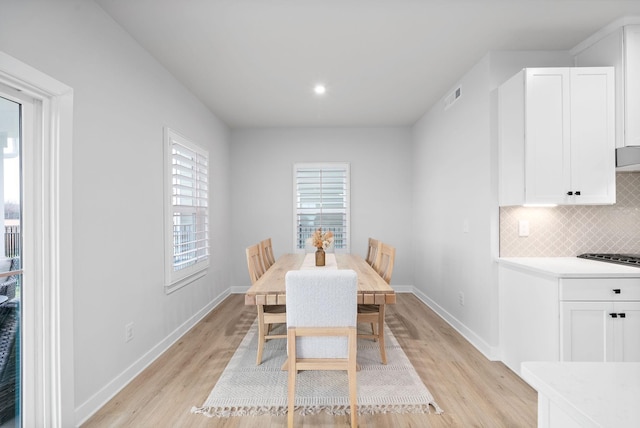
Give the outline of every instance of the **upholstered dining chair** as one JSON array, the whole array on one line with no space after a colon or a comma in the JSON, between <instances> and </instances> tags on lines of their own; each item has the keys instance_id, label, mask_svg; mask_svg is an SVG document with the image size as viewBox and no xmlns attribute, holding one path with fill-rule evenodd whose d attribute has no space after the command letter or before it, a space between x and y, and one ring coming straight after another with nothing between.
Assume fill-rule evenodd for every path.
<instances>
[{"instance_id":1,"label":"upholstered dining chair","mask_svg":"<svg viewBox=\"0 0 640 428\"><path fill-rule=\"evenodd\" d=\"M371 334L361 332L358 336L362 338L370 338L379 343L382 364L387 364L384 336L384 327L385 305L360 304L358 307L358 323L366 323L371 325ZM388 245L380 241L376 260L373 267L380 276L388 283L390 283L395 259L395 247Z\"/></svg>"},{"instance_id":2,"label":"upholstered dining chair","mask_svg":"<svg viewBox=\"0 0 640 428\"><path fill-rule=\"evenodd\" d=\"M285 277L288 333L287 345L288 353L288 426L293 427L294 415L297 370L346 370L349 388L349 398L352 428L357 426L357 393L356 370L357 340L357 273L352 270L300 270L288 272Z\"/></svg>"},{"instance_id":3,"label":"upholstered dining chair","mask_svg":"<svg viewBox=\"0 0 640 428\"><path fill-rule=\"evenodd\" d=\"M285 333L279 334L271 334L271 327L275 324L286 324L286 309L285 305L257 305L258 331L258 345L256 361L256 365L261 365L264 346L267 340L274 339L284 339L287 337ZM262 265L260 249L260 243L246 248L246 254L249 274L252 285L263 275L265 270Z\"/></svg>"},{"instance_id":4,"label":"upholstered dining chair","mask_svg":"<svg viewBox=\"0 0 640 428\"><path fill-rule=\"evenodd\" d=\"M369 265L373 266L374 262L375 263L378 252L379 251L380 241L377 240L373 238L369 238L368 241L368 247L366 259L365 259Z\"/></svg>"},{"instance_id":5,"label":"upholstered dining chair","mask_svg":"<svg viewBox=\"0 0 640 428\"><path fill-rule=\"evenodd\" d=\"M275 259L273 251L272 242L271 238L268 238L260 242L260 249L263 263L265 270L269 269L275 262Z\"/></svg>"}]
</instances>

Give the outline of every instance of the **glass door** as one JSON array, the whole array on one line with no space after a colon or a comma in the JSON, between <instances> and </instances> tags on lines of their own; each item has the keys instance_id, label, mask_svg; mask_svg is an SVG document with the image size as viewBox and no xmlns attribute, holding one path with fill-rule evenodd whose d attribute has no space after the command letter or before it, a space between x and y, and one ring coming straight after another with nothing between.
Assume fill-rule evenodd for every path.
<instances>
[{"instance_id":1,"label":"glass door","mask_svg":"<svg viewBox=\"0 0 640 428\"><path fill-rule=\"evenodd\" d=\"M21 215L22 211L21 182L21 140L22 106L19 102L4 97L0 91L0 145L2 156L0 164L0 213L2 213L0 225L3 239L0 243L0 428L21 426L21 314L21 288L22 284L21 255Z\"/></svg>"}]
</instances>

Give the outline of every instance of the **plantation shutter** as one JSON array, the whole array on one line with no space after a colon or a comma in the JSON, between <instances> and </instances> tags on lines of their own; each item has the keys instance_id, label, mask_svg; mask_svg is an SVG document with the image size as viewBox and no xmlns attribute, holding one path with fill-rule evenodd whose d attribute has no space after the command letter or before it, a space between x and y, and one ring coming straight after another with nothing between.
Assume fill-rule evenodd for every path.
<instances>
[{"instance_id":1,"label":"plantation shutter","mask_svg":"<svg viewBox=\"0 0 640 428\"><path fill-rule=\"evenodd\" d=\"M296 164L294 168L295 184L295 245L296 251L304 250L306 242L317 228L321 228L323 232L332 231L334 235L334 247L337 252L349 252L349 163L332 163L330 164Z\"/></svg>"},{"instance_id":2,"label":"plantation shutter","mask_svg":"<svg viewBox=\"0 0 640 428\"><path fill-rule=\"evenodd\" d=\"M206 268L208 264L210 255L208 214L209 206L208 195L209 191L208 182L208 157L207 152L170 130L169 135L171 194L169 210L171 217L169 225L171 229L170 257L169 261L170 268L168 284L172 284Z\"/></svg>"}]
</instances>

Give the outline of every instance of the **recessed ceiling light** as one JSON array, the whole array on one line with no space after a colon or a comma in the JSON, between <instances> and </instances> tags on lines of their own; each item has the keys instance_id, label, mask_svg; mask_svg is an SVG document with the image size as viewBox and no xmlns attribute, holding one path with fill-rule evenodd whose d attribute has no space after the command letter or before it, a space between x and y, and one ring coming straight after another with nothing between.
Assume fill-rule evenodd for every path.
<instances>
[{"instance_id":1,"label":"recessed ceiling light","mask_svg":"<svg viewBox=\"0 0 640 428\"><path fill-rule=\"evenodd\" d=\"M320 95L322 95L326 93L326 87L322 84L317 84L316 86L315 84L314 90L315 94Z\"/></svg>"}]
</instances>

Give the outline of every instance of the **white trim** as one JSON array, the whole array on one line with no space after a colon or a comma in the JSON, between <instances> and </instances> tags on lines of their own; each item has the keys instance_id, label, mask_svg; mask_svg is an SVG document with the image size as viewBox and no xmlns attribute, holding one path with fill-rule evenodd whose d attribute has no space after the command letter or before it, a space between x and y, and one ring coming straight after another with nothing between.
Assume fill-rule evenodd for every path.
<instances>
[{"instance_id":1,"label":"white trim","mask_svg":"<svg viewBox=\"0 0 640 428\"><path fill-rule=\"evenodd\" d=\"M250 286L235 286L227 289L206 306L186 321L144 355L117 376L110 382L76 409L76 426L81 425L85 422L145 369L150 365L226 299L230 294L245 294ZM433 310L456 330L462 334L464 338L489 359L493 361L498 360L498 348L487 345L484 341L445 311L438 305L421 292L411 285L394 285L393 287L396 293L412 293Z\"/></svg>"},{"instance_id":2,"label":"white trim","mask_svg":"<svg viewBox=\"0 0 640 428\"><path fill-rule=\"evenodd\" d=\"M72 174L73 89L0 51L0 82L20 90L24 95L34 98L34 112L38 119L31 130L35 145L24 144L24 163L29 174L24 176L24 251L23 256L24 282L34 286L23 302L23 336L30 339L23 341L22 426L66 427L75 425L74 412L73 288L72 279Z\"/></svg>"},{"instance_id":3,"label":"white trim","mask_svg":"<svg viewBox=\"0 0 640 428\"><path fill-rule=\"evenodd\" d=\"M76 416L77 426L82 425L86 421L157 359L219 305L231 294L230 289L227 289L203 308L188 319L131 365L123 371L76 409Z\"/></svg>"},{"instance_id":4,"label":"white trim","mask_svg":"<svg viewBox=\"0 0 640 428\"><path fill-rule=\"evenodd\" d=\"M173 143L178 144L206 159L207 165L207 184L209 193L212 185L209 180L210 174L209 168L210 162L208 151L191 141L180 133L169 127L164 127L164 172L165 176L164 195L165 202L164 207L164 250L165 256L164 260L165 274L164 278L165 286L165 292L169 294L207 274L211 256L203 260L197 261L194 265L178 271L174 271L174 237L173 233L174 225L174 210L172 194L173 190ZM207 218L210 218L210 206L206 205ZM210 199L209 195L207 199L209 204Z\"/></svg>"},{"instance_id":5,"label":"white trim","mask_svg":"<svg viewBox=\"0 0 640 428\"><path fill-rule=\"evenodd\" d=\"M472 345L488 359L492 361L500 361L500 351L499 346L492 346L470 329L463 323L448 312L425 294L414 287L413 290L413 294L442 318L468 341Z\"/></svg>"},{"instance_id":6,"label":"white trim","mask_svg":"<svg viewBox=\"0 0 640 428\"><path fill-rule=\"evenodd\" d=\"M415 290L414 286L410 285L393 285L393 288L396 294L403 293L410 293L415 294L414 290ZM249 284L246 286L233 286L229 288L230 294L245 294L250 288Z\"/></svg>"},{"instance_id":7,"label":"white trim","mask_svg":"<svg viewBox=\"0 0 640 428\"><path fill-rule=\"evenodd\" d=\"M616 30L625 26L626 25L640 24L640 16L626 16L618 19L610 23L587 38L571 49L569 50L569 54L573 57Z\"/></svg>"},{"instance_id":8,"label":"white trim","mask_svg":"<svg viewBox=\"0 0 640 428\"><path fill-rule=\"evenodd\" d=\"M488 359L492 361L500 361L500 350L499 346L494 346L490 345L483 339L430 298L412 285L395 285L394 283L393 288L396 294L403 293L409 293L413 294L422 302L431 309L453 328L461 334L465 339ZM244 294L249 289L249 285L245 287L237 286L231 288L231 294Z\"/></svg>"},{"instance_id":9,"label":"white trim","mask_svg":"<svg viewBox=\"0 0 640 428\"><path fill-rule=\"evenodd\" d=\"M297 206L297 173L298 169L309 168L327 168L344 167L346 174L346 188L347 198L346 217L345 232L347 236L347 244L346 248L333 250L337 253L350 253L351 247L351 223L350 219L351 215L351 181L350 162L298 162L294 163L292 171L292 222L293 238L292 252L297 253L303 253L306 249L297 249L297 217L298 213Z\"/></svg>"}]
</instances>

